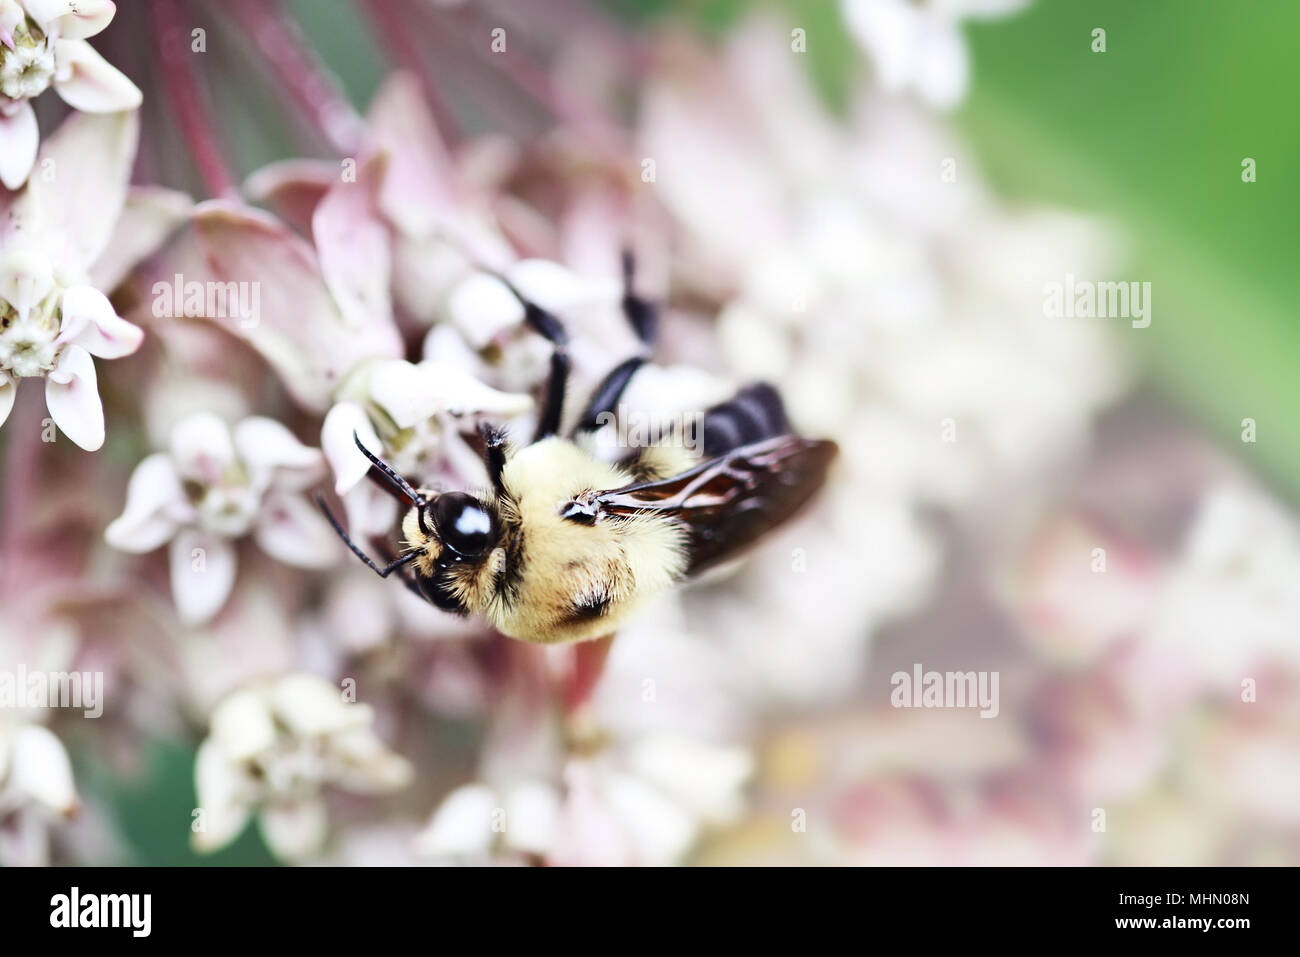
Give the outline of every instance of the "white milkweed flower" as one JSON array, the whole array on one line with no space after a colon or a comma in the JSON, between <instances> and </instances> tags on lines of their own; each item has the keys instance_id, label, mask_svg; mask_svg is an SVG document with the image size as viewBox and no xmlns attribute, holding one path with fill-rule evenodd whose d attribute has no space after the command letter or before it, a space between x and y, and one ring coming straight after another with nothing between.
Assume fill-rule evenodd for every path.
<instances>
[{"instance_id":1,"label":"white milkweed flower","mask_svg":"<svg viewBox=\"0 0 1300 957\"><path fill-rule=\"evenodd\" d=\"M221 701L211 714L209 736L198 748L195 775L199 806L192 832L192 843L199 852L215 852L235 839L255 812L266 843L276 856L287 861L300 860L320 850L326 836L328 821L322 790L329 785L356 794L382 794L405 787L413 773L406 759L388 749L372 729L374 714L369 706L344 700L343 692L319 677L301 673L237 690Z\"/></svg>"},{"instance_id":2,"label":"white milkweed flower","mask_svg":"<svg viewBox=\"0 0 1300 957\"><path fill-rule=\"evenodd\" d=\"M137 109L142 99L139 89L93 49L86 39L102 31L112 19L117 8L111 0L0 0L0 182L9 189L17 189L26 181L34 165L39 143L39 131L31 100L53 86L65 102L77 110L95 113L117 112Z\"/></svg>"},{"instance_id":3,"label":"white milkweed flower","mask_svg":"<svg viewBox=\"0 0 1300 957\"><path fill-rule=\"evenodd\" d=\"M321 451L302 445L285 426L269 418L253 416L240 421L233 429L213 413L198 413L180 420L172 430L169 450L148 456L137 466L129 482L125 510L104 532L109 545L127 552L145 553L170 543L171 588L179 614L187 624L200 624L210 619L224 606L236 578L236 541L251 533L264 552L283 562L306 568L328 568L342 554L331 528L301 493L325 474Z\"/></svg>"},{"instance_id":4,"label":"white milkweed flower","mask_svg":"<svg viewBox=\"0 0 1300 957\"><path fill-rule=\"evenodd\" d=\"M48 863L48 822L53 815L69 816L77 810L79 803L75 789L70 761L62 744L52 732L38 724L0 718L0 820L6 823L0 830L0 865L42 865Z\"/></svg>"},{"instance_id":5,"label":"white milkweed flower","mask_svg":"<svg viewBox=\"0 0 1300 957\"><path fill-rule=\"evenodd\" d=\"M50 175L34 176L20 192L0 194L0 425L10 415L21 378L45 378L46 403L53 421L74 443L91 452L100 448L106 435L93 358L114 359L136 352L143 338L142 330L118 316L103 291L111 291L139 260L150 253L184 215L189 199L166 190L130 188L129 179L139 128L133 112L107 115L77 114L69 118L41 147L42 165L48 164Z\"/></svg>"},{"instance_id":6,"label":"white milkweed flower","mask_svg":"<svg viewBox=\"0 0 1300 957\"><path fill-rule=\"evenodd\" d=\"M732 822L743 809L742 789L754 770L751 753L742 748L717 746L670 734L653 734L632 741L623 746L570 757L563 765L562 786L540 777L522 777L498 786L475 782L449 792L415 840L418 854L450 863L521 862L532 856L560 865L668 865L680 862L708 827Z\"/></svg>"},{"instance_id":7,"label":"white milkweed flower","mask_svg":"<svg viewBox=\"0 0 1300 957\"><path fill-rule=\"evenodd\" d=\"M1183 551L1171 569L1151 626L1142 637L1143 662L1160 662L1162 684L1182 693L1207 689L1236 696L1242 677L1267 670L1268 664L1300 667L1295 628L1300 619L1300 526L1281 505L1256 488L1227 484L1208 490L1189 529Z\"/></svg>"},{"instance_id":8,"label":"white milkweed flower","mask_svg":"<svg viewBox=\"0 0 1300 957\"><path fill-rule=\"evenodd\" d=\"M554 844L561 803L560 790L548 781L528 778L497 787L477 782L460 786L449 793L440 804L425 827L414 838L415 852L424 857L447 862L480 863L490 861L497 863L525 862L531 856L545 856Z\"/></svg>"},{"instance_id":9,"label":"white milkweed flower","mask_svg":"<svg viewBox=\"0 0 1300 957\"><path fill-rule=\"evenodd\" d=\"M1010 14L1025 6L1027 0L841 0L841 8L850 33L873 63L882 87L892 92L911 90L930 105L946 109L957 105L964 99L969 83L969 56L959 28L961 19L994 17Z\"/></svg>"},{"instance_id":10,"label":"white milkweed flower","mask_svg":"<svg viewBox=\"0 0 1300 957\"><path fill-rule=\"evenodd\" d=\"M416 78L400 71L387 78L372 100L367 117L369 148L382 158L382 173L377 179L372 213L391 235L392 292L398 305L416 321L427 325L442 316L449 293L458 282L482 268L502 269L517 257L493 215L496 181L513 149L497 139L486 137L464 150L450 151L438 130ZM339 176L336 162L295 158L273 163L250 175L243 188L251 200L289 212L307 203L317 203L334 188Z\"/></svg>"},{"instance_id":11,"label":"white milkweed flower","mask_svg":"<svg viewBox=\"0 0 1300 957\"><path fill-rule=\"evenodd\" d=\"M681 862L708 828L734 822L744 808L743 789L753 772L753 756L745 748L718 746L674 735L652 735L636 740L626 749L571 760L565 768L566 797L560 813L551 861L559 865L591 866L630 865L663 866Z\"/></svg>"},{"instance_id":12,"label":"white milkweed flower","mask_svg":"<svg viewBox=\"0 0 1300 957\"><path fill-rule=\"evenodd\" d=\"M48 257L34 249L19 248L0 253L0 424L6 419L14 403L20 378L44 378L46 403L55 424L79 447L93 452L103 445L105 434L103 410L98 394L96 370L91 356L110 359L132 354L139 346L144 335L139 328L118 316L106 296L90 285L81 284L60 288Z\"/></svg>"},{"instance_id":13,"label":"white milkweed flower","mask_svg":"<svg viewBox=\"0 0 1300 957\"><path fill-rule=\"evenodd\" d=\"M359 163L355 182L336 182L320 195L310 214L310 244L278 218L235 202L210 201L195 209L192 242L175 244L163 275L176 272L217 282L252 281L260 287L263 318L254 325L215 319L267 358L299 405L326 414L321 445L337 479L336 490L342 496L360 483L370 465L354 444L353 432L374 452L417 481L450 476L474 467L474 455L456 436L455 421L480 413L505 418L531 409L531 397L493 390L462 370L434 360L413 364L401 358L404 344L394 319L390 293L391 253L387 227L379 217L376 196L387 160L377 153ZM392 519L391 504L370 491L360 490L344 499L353 533L384 528ZM283 170L265 171L254 178L269 190L268 181L293 175Z\"/></svg>"}]
</instances>

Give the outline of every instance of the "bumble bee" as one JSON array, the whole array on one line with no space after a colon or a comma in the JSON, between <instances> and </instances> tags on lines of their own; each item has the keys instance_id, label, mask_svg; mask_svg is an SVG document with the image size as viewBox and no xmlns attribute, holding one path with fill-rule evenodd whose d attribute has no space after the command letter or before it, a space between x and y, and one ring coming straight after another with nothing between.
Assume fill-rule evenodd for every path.
<instances>
[{"instance_id":1,"label":"bumble bee","mask_svg":"<svg viewBox=\"0 0 1300 957\"><path fill-rule=\"evenodd\" d=\"M778 393L766 384L752 385L704 413L700 452L665 443L647 445L617 463L603 462L579 442L606 420L644 359L637 356L620 364L602 380L569 437L558 436L568 374L567 335L559 319L510 288L524 306L526 324L552 343L549 377L532 444L511 450L500 428L481 426L479 446L492 486L482 492L418 490L356 439L371 464L369 476L409 508L402 523L405 549L385 565L378 564L350 539L322 500L319 505L346 545L382 578L397 573L411 590L441 609L461 615L478 614L508 637L539 643L564 643L610 636L645 600L735 555L797 512L820 488L838 448L830 441L804 439L791 431ZM655 306L632 292L632 259L625 252L623 312L643 343L651 345L657 320Z\"/></svg>"}]
</instances>

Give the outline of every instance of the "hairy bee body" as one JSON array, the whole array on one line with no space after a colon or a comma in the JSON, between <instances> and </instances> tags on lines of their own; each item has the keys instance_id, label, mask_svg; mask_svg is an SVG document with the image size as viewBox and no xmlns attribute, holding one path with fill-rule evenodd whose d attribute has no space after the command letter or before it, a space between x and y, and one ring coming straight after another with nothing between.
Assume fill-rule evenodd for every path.
<instances>
[{"instance_id":1,"label":"hairy bee body","mask_svg":"<svg viewBox=\"0 0 1300 957\"><path fill-rule=\"evenodd\" d=\"M584 640L612 633L641 604L668 589L684 575L687 565L687 538L681 525L663 515L636 515L586 526L562 518L563 505L589 491L624 487L648 475L658 476L686 470L693 461L688 451L664 447L638 459L634 470L598 460L578 444L554 436L526 447L507 458L502 474L502 491L478 494L485 506L495 508L501 522L501 538L483 562L439 562L445 555L437 536L424 533L414 507L402 522L406 546L420 554L412 566L422 579L439 582L465 613L480 614L506 636L534 642L557 643Z\"/></svg>"}]
</instances>

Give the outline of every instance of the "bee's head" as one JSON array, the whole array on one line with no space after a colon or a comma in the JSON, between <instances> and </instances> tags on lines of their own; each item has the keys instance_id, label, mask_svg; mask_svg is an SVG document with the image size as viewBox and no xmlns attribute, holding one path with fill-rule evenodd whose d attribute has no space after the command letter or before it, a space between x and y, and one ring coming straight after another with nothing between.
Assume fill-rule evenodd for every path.
<instances>
[{"instance_id":1,"label":"bee's head","mask_svg":"<svg viewBox=\"0 0 1300 957\"><path fill-rule=\"evenodd\" d=\"M447 492L437 496L426 508L427 518L432 524L432 530L442 546L445 554L454 561L469 562L480 560L487 556L496 545L500 537L500 524L493 510L476 497L464 492Z\"/></svg>"},{"instance_id":2,"label":"bee's head","mask_svg":"<svg viewBox=\"0 0 1300 957\"><path fill-rule=\"evenodd\" d=\"M406 524L408 541L418 542L426 557L421 560L418 587L428 600L441 609L459 614L466 614L480 608L487 599L493 574L490 559L502 536L502 526L494 508L473 495L463 492L444 492L410 513Z\"/></svg>"}]
</instances>

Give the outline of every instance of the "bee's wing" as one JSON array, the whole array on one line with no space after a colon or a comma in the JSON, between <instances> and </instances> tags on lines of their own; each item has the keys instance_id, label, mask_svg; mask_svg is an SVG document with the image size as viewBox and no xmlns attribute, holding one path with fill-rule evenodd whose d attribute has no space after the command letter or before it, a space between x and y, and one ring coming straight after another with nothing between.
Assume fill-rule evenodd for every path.
<instances>
[{"instance_id":1,"label":"bee's wing","mask_svg":"<svg viewBox=\"0 0 1300 957\"><path fill-rule=\"evenodd\" d=\"M586 504L591 521L604 516L628 516L647 513L670 516L686 528L689 536L687 575L695 574L735 555L770 530L790 519L823 484L827 471L838 449L834 442L786 434L737 448L675 476L596 493Z\"/></svg>"}]
</instances>

